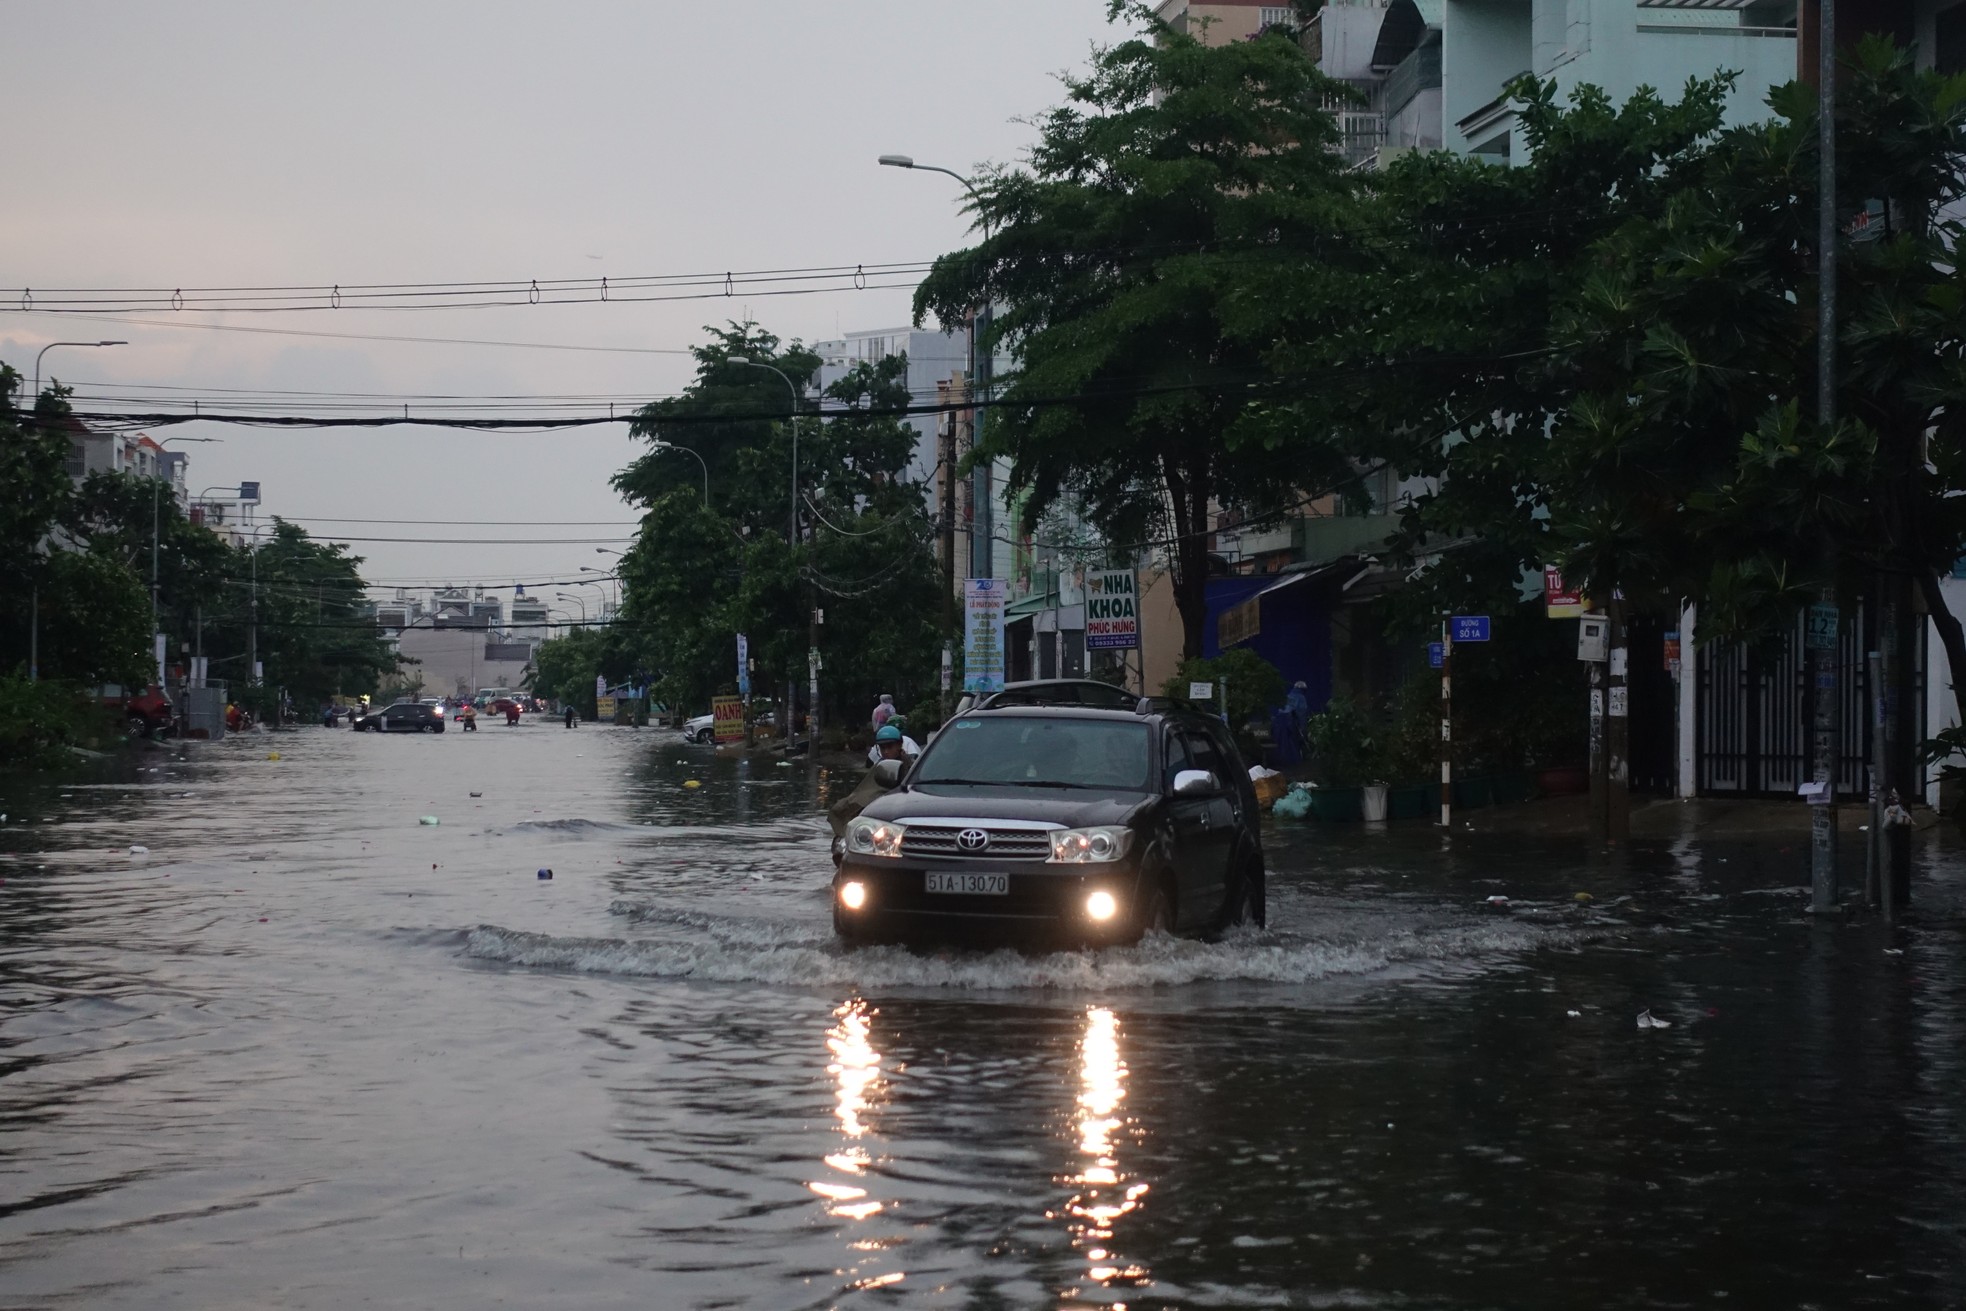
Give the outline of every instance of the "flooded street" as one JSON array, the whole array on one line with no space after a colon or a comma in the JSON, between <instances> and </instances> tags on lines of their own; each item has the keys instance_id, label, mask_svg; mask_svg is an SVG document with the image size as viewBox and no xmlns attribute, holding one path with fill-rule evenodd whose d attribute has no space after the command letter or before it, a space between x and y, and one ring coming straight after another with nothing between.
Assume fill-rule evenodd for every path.
<instances>
[{"instance_id":1,"label":"flooded street","mask_svg":"<svg viewBox=\"0 0 1966 1311\"><path fill-rule=\"evenodd\" d=\"M1567 844L1469 832L1271 829L1271 929L1230 938L1048 956L838 950L829 927L827 836L814 791L852 782L716 757L667 733L539 722L424 738L306 729L152 754L114 780L13 791L0 849L0 1307L1438 1307L1956 1307L1966 1283L1966 884L1951 838L1923 840L1919 914L1902 928L1806 922L1794 862L1763 845L1680 842L1589 865Z\"/></svg>"}]
</instances>

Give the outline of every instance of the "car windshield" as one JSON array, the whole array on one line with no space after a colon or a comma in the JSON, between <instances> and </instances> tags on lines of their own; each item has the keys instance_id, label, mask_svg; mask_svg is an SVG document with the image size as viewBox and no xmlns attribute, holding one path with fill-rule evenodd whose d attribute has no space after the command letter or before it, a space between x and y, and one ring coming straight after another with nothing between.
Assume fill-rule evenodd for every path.
<instances>
[{"instance_id":1,"label":"car windshield","mask_svg":"<svg viewBox=\"0 0 1966 1311\"><path fill-rule=\"evenodd\" d=\"M1134 791L1148 791L1150 737L1145 723L1092 719L1009 716L996 717L985 715L955 718L919 762L912 781L917 784L972 783L1034 786L1047 784Z\"/></svg>"}]
</instances>

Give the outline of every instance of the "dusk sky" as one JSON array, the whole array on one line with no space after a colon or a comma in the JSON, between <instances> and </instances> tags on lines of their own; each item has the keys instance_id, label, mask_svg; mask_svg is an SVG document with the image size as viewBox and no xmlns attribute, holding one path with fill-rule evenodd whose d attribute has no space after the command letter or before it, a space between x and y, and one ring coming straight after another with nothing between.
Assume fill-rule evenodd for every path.
<instances>
[{"instance_id":1,"label":"dusk sky","mask_svg":"<svg viewBox=\"0 0 1966 1311\"><path fill-rule=\"evenodd\" d=\"M0 107L15 129L0 237L0 358L26 374L48 341L127 338L121 348L49 351L44 372L90 395L156 395L158 409L268 389L323 394L282 399L287 413L319 413L346 392L417 407L433 396L619 397L623 410L686 384L703 325L751 316L779 336L810 341L908 321L905 289L673 302L396 311L361 308L259 314L156 311L88 319L19 310L24 289L242 287L586 278L921 261L966 242L960 186L942 175L877 167L876 156L893 151L958 170L1021 159L1034 134L1026 119L1061 99L1057 75L1115 36L1103 0L595 3L125 3L4 1L9 61ZM196 423L154 433L223 439L190 447L192 490L259 479L265 515L293 517L321 537L629 538L633 516L607 481L636 452L622 425L523 436L423 428L278 430ZM437 545L358 541L373 583L514 583L605 562L592 545ZM377 336L526 343L504 346L370 340ZM513 521L513 527L426 526L420 520Z\"/></svg>"}]
</instances>

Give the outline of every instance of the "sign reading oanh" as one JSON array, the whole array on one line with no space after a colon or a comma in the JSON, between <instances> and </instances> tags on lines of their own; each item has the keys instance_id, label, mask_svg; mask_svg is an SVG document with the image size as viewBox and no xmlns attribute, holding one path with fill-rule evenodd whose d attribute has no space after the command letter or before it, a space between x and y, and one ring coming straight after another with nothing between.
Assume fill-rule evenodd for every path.
<instances>
[{"instance_id":1,"label":"sign reading oanh","mask_svg":"<svg viewBox=\"0 0 1966 1311\"><path fill-rule=\"evenodd\" d=\"M744 735L744 719L743 702L740 696L719 695L712 698L712 710L715 741L721 744L732 743L743 740Z\"/></svg>"},{"instance_id":2,"label":"sign reading oanh","mask_svg":"<svg viewBox=\"0 0 1966 1311\"><path fill-rule=\"evenodd\" d=\"M1086 646L1090 649L1131 649L1139 647L1139 611L1136 576L1132 570L1109 570L1105 571L1088 571L1085 577L1086 615Z\"/></svg>"}]
</instances>

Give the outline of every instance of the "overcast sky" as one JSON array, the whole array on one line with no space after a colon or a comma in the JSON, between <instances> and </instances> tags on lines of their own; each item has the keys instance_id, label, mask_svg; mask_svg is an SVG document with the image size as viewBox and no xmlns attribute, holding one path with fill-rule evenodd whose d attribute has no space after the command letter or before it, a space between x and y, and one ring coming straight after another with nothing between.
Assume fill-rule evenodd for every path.
<instances>
[{"instance_id":1,"label":"overcast sky","mask_svg":"<svg viewBox=\"0 0 1966 1311\"><path fill-rule=\"evenodd\" d=\"M1102 0L665 0L547 5L530 0L172 3L0 0L9 56L0 115L12 128L6 204L0 206L0 309L19 306L21 288L240 287L595 277L882 263L928 259L966 242L959 185L937 174L877 168L876 156L894 151L959 170L1022 157L1034 134L1025 119L1060 100L1057 76L1113 36ZM907 322L908 292L868 290L795 297L445 310L133 315L167 327L0 311L0 358L26 374L48 341L126 337L126 347L49 351L44 372L84 388L294 389L328 393L649 397L677 391L692 370L686 356L316 338L177 327L201 322L293 331L680 350L702 340L701 325L749 315L783 337L811 340ZM259 479L267 514L296 518L321 537L629 537L631 516L607 481L635 452L623 425L526 436L420 428L279 430L197 423L154 433L223 439L190 446L192 490ZM372 581L526 582L608 562L594 547L359 543ZM598 521L615 525L489 528L325 520Z\"/></svg>"}]
</instances>

